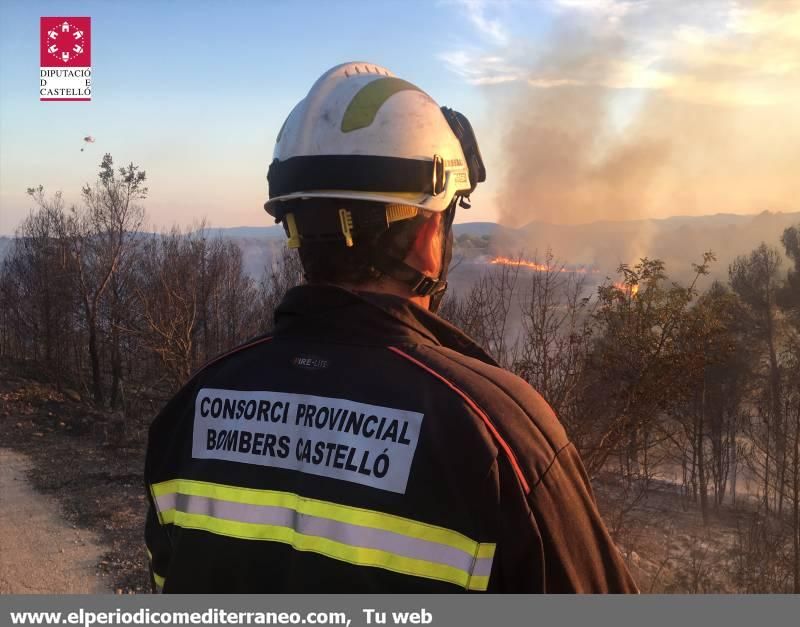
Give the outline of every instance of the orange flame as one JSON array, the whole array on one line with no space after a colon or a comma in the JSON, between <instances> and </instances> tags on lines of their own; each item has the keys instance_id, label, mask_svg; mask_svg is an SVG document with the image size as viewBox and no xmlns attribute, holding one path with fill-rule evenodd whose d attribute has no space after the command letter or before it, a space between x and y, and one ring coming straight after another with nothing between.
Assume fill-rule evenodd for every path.
<instances>
[{"instance_id":1,"label":"orange flame","mask_svg":"<svg viewBox=\"0 0 800 627\"><path fill-rule=\"evenodd\" d=\"M614 282L613 287L622 292L631 296L636 296L639 291L639 284L634 284L630 285L620 282Z\"/></svg>"},{"instance_id":2,"label":"orange flame","mask_svg":"<svg viewBox=\"0 0 800 627\"><path fill-rule=\"evenodd\" d=\"M596 274L599 270L591 269L581 266L573 268L562 266L551 266L520 258L511 258L502 256L498 256L490 260L491 265L504 265L527 268L537 272L550 272L571 273L588 274L586 273Z\"/></svg>"}]
</instances>

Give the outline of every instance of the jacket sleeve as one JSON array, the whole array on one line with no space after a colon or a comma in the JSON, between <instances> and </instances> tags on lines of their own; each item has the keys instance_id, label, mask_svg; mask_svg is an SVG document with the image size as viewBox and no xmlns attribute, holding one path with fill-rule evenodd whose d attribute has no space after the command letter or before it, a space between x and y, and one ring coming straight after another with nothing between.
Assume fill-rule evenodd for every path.
<instances>
[{"instance_id":1,"label":"jacket sleeve","mask_svg":"<svg viewBox=\"0 0 800 627\"><path fill-rule=\"evenodd\" d=\"M151 502L148 509L145 527L145 540L148 554L152 591L158 593L162 592L165 582L165 576L168 571L170 559L170 544L169 537L159 521L154 507Z\"/></svg>"},{"instance_id":2,"label":"jacket sleeve","mask_svg":"<svg viewBox=\"0 0 800 627\"><path fill-rule=\"evenodd\" d=\"M161 524L155 504L152 485L164 473L163 468L171 458L164 454L164 443L171 439L176 420L187 407L187 399L192 390L188 384L170 400L150 425L144 472L144 486L149 504L145 524L145 540L148 554L152 588L154 592L162 592L169 569L171 557L171 540L166 528Z\"/></svg>"},{"instance_id":3,"label":"jacket sleeve","mask_svg":"<svg viewBox=\"0 0 800 627\"><path fill-rule=\"evenodd\" d=\"M638 593L638 589L605 525L595 502L587 475L574 445L570 443L559 450L550 466L527 496L528 505L540 539L544 566L544 593Z\"/></svg>"},{"instance_id":4,"label":"jacket sleeve","mask_svg":"<svg viewBox=\"0 0 800 627\"><path fill-rule=\"evenodd\" d=\"M489 586L493 592L594 593L637 593L637 588L605 526L593 496L588 477L576 449L550 406L527 382L505 370L447 349L435 349L420 355L460 389L486 416L496 429L495 439L501 438L505 446L498 454L490 488L492 497L497 499L497 552Z\"/></svg>"}]
</instances>

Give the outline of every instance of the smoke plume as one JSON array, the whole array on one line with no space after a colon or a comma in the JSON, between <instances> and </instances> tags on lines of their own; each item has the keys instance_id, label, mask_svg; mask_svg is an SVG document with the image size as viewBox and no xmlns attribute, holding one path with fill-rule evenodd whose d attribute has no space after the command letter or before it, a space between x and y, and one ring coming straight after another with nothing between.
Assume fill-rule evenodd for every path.
<instances>
[{"instance_id":1,"label":"smoke plume","mask_svg":"<svg viewBox=\"0 0 800 627\"><path fill-rule=\"evenodd\" d=\"M568 12L557 19L546 44L514 85L515 94L508 112L503 157L507 167L497 199L502 223L515 228L533 221L566 224L675 215L797 210L800 206L800 115L797 103L800 96L800 1L782 1L737 3L611 3L626 8L613 20L600 20L595 14ZM648 243L640 241L628 252L635 257ZM508 93L497 95L500 110Z\"/></svg>"}]
</instances>

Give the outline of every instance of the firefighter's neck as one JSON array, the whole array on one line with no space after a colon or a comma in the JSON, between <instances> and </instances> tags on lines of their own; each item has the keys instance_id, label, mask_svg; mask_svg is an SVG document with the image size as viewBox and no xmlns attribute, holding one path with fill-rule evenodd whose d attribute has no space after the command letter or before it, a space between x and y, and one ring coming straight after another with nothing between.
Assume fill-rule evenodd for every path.
<instances>
[{"instance_id":1,"label":"firefighter's neck","mask_svg":"<svg viewBox=\"0 0 800 627\"><path fill-rule=\"evenodd\" d=\"M398 296L411 302L425 309L429 309L430 303L430 296L421 296L413 293L408 285L389 277L385 276L378 280L357 285L343 284L340 286L351 291L360 292L368 292Z\"/></svg>"},{"instance_id":2,"label":"firefighter's neck","mask_svg":"<svg viewBox=\"0 0 800 627\"><path fill-rule=\"evenodd\" d=\"M412 247L404 260L406 264L428 276L435 278L439 276L441 269L442 249L443 243L440 226L441 214L436 214L423 224L419 231ZM413 293L409 285L385 275L378 280L356 286L352 285L344 285L347 289L395 295L408 300L423 308L428 309L430 304L430 296L421 296Z\"/></svg>"}]
</instances>

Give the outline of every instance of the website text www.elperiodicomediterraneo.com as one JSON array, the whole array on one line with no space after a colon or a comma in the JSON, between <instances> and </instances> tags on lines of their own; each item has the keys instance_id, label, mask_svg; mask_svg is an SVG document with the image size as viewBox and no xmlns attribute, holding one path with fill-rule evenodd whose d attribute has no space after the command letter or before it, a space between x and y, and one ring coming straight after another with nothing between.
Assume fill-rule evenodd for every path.
<instances>
[{"instance_id":1,"label":"website text www.elperiodicomediterraneo.com","mask_svg":"<svg viewBox=\"0 0 800 627\"><path fill-rule=\"evenodd\" d=\"M347 612L336 611L324 612L304 612L232 611L215 608L210 608L203 611L163 611L141 608L136 610L87 611L83 609L67 612L47 612L15 611L9 612L12 625L77 625L83 627L93 627L97 625L292 625L339 625L350 627L352 621ZM392 624L432 624L433 615L428 611L421 609L417 611L404 611L390 612ZM360 617L365 624L386 623L386 613L371 609L362 609Z\"/></svg>"}]
</instances>

